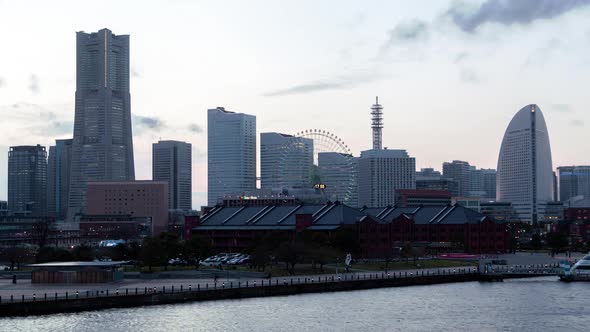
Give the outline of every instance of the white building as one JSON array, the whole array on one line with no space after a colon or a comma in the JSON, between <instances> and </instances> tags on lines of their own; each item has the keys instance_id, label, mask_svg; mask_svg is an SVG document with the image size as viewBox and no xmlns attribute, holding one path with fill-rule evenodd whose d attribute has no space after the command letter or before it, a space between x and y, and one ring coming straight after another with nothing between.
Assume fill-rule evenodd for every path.
<instances>
[{"instance_id":1,"label":"white building","mask_svg":"<svg viewBox=\"0 0 590 332\"><path fill-rule=\"evenodd\" d=\"M389 150L387 149L379 150L371 149L373 150L362 151L358 163L358 206L375 207L393 205L395 204L395 189L415 189L416 181L416 173L415 158L409 156L406 150Z\"/></svg>"},{"instance_id":2,"label":"white building","mask_svg":"<svg viewBox=\"0 0 590 332\"><path fill-rule=\"evenodd\" d=\"M215 205L225 194L246 193L256 190L256 117L248 114L230 112L221 107L208 110L208 205Z\"/></svg>"},{"instance_id":3,"label":"white building","mask_svg":"<svg viewBox=\"0 0 590 332\"><path fill-rule=\"evenodd\" d=\"M314 149L313 140L275 132L260 133L260 153L261 189L303 188L311 188L310 176L313 164Z\"/></svg>"},{"instance_id":4,"label":"white building","mask_svg":"<svg viewBox=\"0 0 590 332\"><path fill-rule=\"evenodd\" d=\"M548 132L544 118L540 109L536 104L526 106L519 111L510 122L504 136L499 154L497 174L496 200L502 202L511 202L521 221L533 223L544 219L545 205L553 200L553 180L551 152Z\"/></svg>"}]
</instances>

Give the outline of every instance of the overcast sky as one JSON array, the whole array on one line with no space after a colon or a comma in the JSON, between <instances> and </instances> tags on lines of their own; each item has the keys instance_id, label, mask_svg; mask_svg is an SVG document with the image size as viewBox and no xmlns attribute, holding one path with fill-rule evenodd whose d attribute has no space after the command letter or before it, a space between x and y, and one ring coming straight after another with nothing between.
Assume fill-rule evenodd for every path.
<instances>
[{"instance_id":1,"label":"overcast sky","mask_svg":"<svg viewBox=\"0 0 590 332\"><path fill-rule=\"evenodd\" d=\"M371 147L370 106L377 94L384 107L384 147L405 149L416 158L417 167L441 168L441 162L456 159L465 160L478 167L495 168L502 136L512 116L526 104L537 103L544 113L549 129L554 165L590 164L590 113L588 109L590 80L590 0L384 1L87 1L0 1L0 133L0 199L6 199L7 148L12 145L35 144L51 145L55 138L71 138L74 113L75 71L75 31L93 32L105 27L117 34L131 35L131 87L136 173L137 179L151 179L151 144L160 138L189 141L193 144L193 185L195 209L206 202L206 109L219 106L257 116L258 132L273 131L291 133L314 128L329 130L344 139L355 155Z\"/></svg>"}]
</instances>

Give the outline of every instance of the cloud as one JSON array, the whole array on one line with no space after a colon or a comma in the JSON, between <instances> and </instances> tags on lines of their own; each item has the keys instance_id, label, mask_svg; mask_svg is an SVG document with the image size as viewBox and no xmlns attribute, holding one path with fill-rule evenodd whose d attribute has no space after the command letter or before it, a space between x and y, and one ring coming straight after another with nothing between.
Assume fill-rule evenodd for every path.
<instances>
[{"instance_id":1,"label":"cloud","mask_svg":"<svg viewBox=\"0 0 590 332\"><path fill-rule=\"evenodd\" d=\"M131 68L131 76L134 78L140 78L142 76L140 72L135 68Z\"/></svg>"},{"instance_id":2,"label":"cloud","mask_svg":"<svg viewBox=\"0 0 590 332\"><path fill-rule=\"evenodd\" d=\"M414 19L414 20L403 22L397 25L392 29L388 31L388 37L384 44L381 46L380 53L383 54L389 49L398 45L406 43L414 42L420 40L424 40L428 38L428 24L425 22L420 20Z\"/></svg>"},{"instance_id":3,"label":"cloud","mask_svg":"<svg viewBox=\"0 0 590 332\"><path fill-rule=\"evenodd\" d=\"M469 69L463 68L460 73L460 77L463 82L475 84L480 82L480 79L478 75L473 70Z\"/></svg>"},{"instance_id":4,"label":"cloud","mask_svg":"<svg viewBox=\"0 0 590 332\"><path fill-rule=\"evenodd\" d=\"M39 80L37 76L38 75L32 74L30 77L29 83L29 87L28 87L31 93L36 94L40 93Z\"/></svg>"},{"instance_id":5,"label":"cloud","mask_svg":"<svg viewBox=\"0 0 590 332\"><path fill-rule=\"evenodd\" d=\"M22 102L12 104L6 105L0 105L0 112L3 116L3 122L0 122L0 129L6 142L11 145L46 143L52 142L56 138L67 136L71 136L73 132L73 123L71 115L72 104L62 104L44 105Z\"/></svg>"},{"instance_id":6,"label":"cloud","mask_svg":"<svg viewBox=\"0 0 590 332\"><path fill-rule=\"evenodd\" d=\"M570 121L570 126L575 127L580 127L584 126L584 121L580 119L574 119Z\"/></svg>"},{"instance_id":7,"label":"cloud","mask_svg":"<svg viewBox=\"0 0 590 332\"><path fill-rule=\"evenodd\" d=\"M62 121L54 120L48 122L42 126L34 126L27 129L26 130L35 135L43 137L50 137L61 136L67 134L73 135L73 121Z\"/></svg>"},{"instance_id":8,"label":"cloud","mask_svg":"<svg viewBox=\"0 0 590 332\"><path fill-rule=\"evenodd\" d=\"M454 57L453 62L454 64L460 63L467 59L469 57L469 53L465 52L460 52Z\"/></svg>"},{"instance_id":9,"label":"cloud","mask_svg":"<svg viewBox=\"0 0 590 332\"><path fill-rule=\"evenodd\" d=\"M364 70L360 70L347 75L336 76L336 77L329 79L318 80L293 86L286 88L268 92L262 95L266 97L272 97L303 94L311 93L334 90L340 90L353 88L360 85L369 83L383 79L384 77L381 73L381 71L376 67Z\"/></svg>"},{"instance_id":10,"label":"cloud","mask_svg":"<svg viewBox=\"0 0 590 332\"><path fill-rule=\"evenodd\" d=\"M428 26L426 22L419 20L415 19L410 21L409 21L398 24L395 28L389 31L389 42L410 41L424 39L428 37Z\"/></svg>"},{"instance_id":11,"label":"cloud","mask_svg":"<svg viewBox=\"0 0 590 332\"><path fill-rule=\"evenodd\" d=\"M461 2L456 3L448 10L446 14L451 17L454 23L465 32L472 33L480 26L489 23L496 23L504 25L520 24L526 25L540 19L550 19L561 15L567 12L590 4L590 0L487 0L474 10Z\"/></svg>"},{"instance_id":12,"label":"cloud","mask_svg":"<svg viewBox=\"0 0 590 332\"><path fill-rule=\"evenodd\" d=\"M313 82L297 85L287 88L273 91L263 94L264 96L268 97L283 96L288 95L303 94L323 91L330 90L342 89L353 86L355 85L351 82L325 81L316 81Z\"/></svg>"},{"instance_id":13,"label":"cloud","mask_svg":"<svg viewBox=\"0 0 590 332\"><path fill-rule=\"evenodd\" d=\"M5 84L5 82L3 78L1 76L0 79L0 88L4 86Z\"/></svg>"},{"instance_id":14,"label":"cloud","mask_svg":"<svg viewBox=\"0 0 590 332\"><path fill-rule=\"evenodd\" d=\"M165 128L166 126L163 120L160 119L156 117L143 116L134 114L132 116L135 127L139 127L141 129L143 128L152 130L159 131Z\"/></svg>"},{"instance_id":15,"label":"cloud","mask_svg":"<svg viewBox=\"0 0 590 332\"><path fill-rule=\"evenodd\" d=\"M194 124L188 124L188 130L193 133L201 133L203 132L203 128L200 125L192 123Z\"/></svg>"},{"instance_id":16,"label":"cloud","mask_svg":"<svg viewBox=\"0 0 590 332\"><path fill-rule=\"evenodd\" d=\"M568 104L551 104L550 109L552 111L567 113L572 112L571 106Z\"/></svg>"}]
</instances>

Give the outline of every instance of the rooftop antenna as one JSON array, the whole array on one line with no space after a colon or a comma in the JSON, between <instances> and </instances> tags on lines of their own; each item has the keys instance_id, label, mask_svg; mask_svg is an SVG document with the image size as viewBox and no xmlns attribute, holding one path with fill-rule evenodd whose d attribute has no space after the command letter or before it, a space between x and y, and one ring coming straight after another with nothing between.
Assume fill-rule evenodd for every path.
<instances>
[{"instance_id":1,"label":"rooftop antenna","mask_svg":"<svg viewBox=\"0 0 590 332\"><path fill-rule=\"evenodd\" d=\"M374 105L372 105L371 110L372 120L373 142L373 149L378 150L382 150L382 139L383 117L383 107L379 104L378 100L378 96L376 96L376 100Z\"/></svg>"}]
</instances>

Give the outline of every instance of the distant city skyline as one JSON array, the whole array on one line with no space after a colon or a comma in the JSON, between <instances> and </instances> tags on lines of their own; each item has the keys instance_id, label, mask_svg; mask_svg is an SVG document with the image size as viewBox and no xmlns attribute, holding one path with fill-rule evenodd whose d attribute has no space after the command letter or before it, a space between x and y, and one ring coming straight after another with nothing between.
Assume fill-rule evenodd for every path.
<instances>
[{"instance_id":1,"label":"distant city skyline","mask_svg":"<svg viewBox=\"0 0 590 332\"><path fill-rule=\"evenodd\" d=\"M4 41L18 51L0 53L0 130L5 134L0 146L0 174L7 174L8 147L22 145L55 145L55 139L72 138L73 129L76 56L74 40L76 31L93 32L107 27L118 34L131 34L131 92L134 112L132 116L136 179L151 179L151 145L160 139L185 141L193 144L193 208L206 203L207 181L206 110L219 105L258 117L258 133L275 131L290 134L312 126L332 131L346 142L355 156L372 147L370 108L376 94L384 108L383 147L407 150L416 160L416 168L433 167L440 171L443 161L459 159L482 168L495 168L504 128L521 105L536 103L544 112L552 144L553 166L588 165L590 152L586 87L589 83L590 9L584 2L561 1L548 12L541 1L523 1L520 10L511 7L515 3L491 0L467 3L443 0L424 4L395 1L377 1L362 8L353 2L299 2L295 3L241 2L107 2L89 12L84 3L36 2L34 12L29 2L0 2L0 28L9 32ZM0 200L7 199L7 178L0 175ZM225 24L211 29L220 18ZM155 18L164 24L152 25ZM156 41L166 40L166 48ZM49 50L40 56L38 49Z\"/></svg>"}]
</instances>

